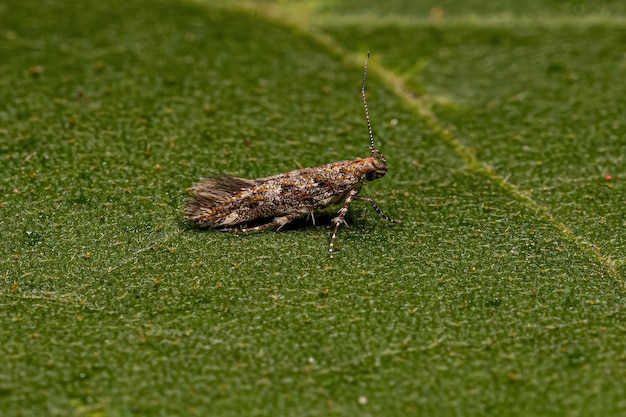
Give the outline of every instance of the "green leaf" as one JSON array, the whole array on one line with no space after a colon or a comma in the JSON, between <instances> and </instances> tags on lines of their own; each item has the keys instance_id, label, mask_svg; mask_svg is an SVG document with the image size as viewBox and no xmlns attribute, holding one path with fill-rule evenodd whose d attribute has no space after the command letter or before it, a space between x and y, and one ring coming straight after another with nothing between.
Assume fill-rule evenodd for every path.
<instances>
[{"instance_id":1,"label":"green leaf","mask_svg":"<svg viewBox=\"0 0 626 417\"><path fill-rule=\"evenodd\" d=\"M502 2L439 3L322 1L310 2L186 2L161 0L52 2L10 0L0 7L0 260L0 414L8 416L307 415L624 415L625 206L624 9L622 3ZM239 235L197 230L182 220L186 190L198 177L215 170L252 178L368 155L369 141L359 93L365 52L373 54L366 87L375 140L389 162L389 173L361 190L401 224L386 223L366 204L354 203L338 236L334 260L327 255L333 209L318 213L315 226L304 218L281 231Z\"/></svg>"}]
</instances>

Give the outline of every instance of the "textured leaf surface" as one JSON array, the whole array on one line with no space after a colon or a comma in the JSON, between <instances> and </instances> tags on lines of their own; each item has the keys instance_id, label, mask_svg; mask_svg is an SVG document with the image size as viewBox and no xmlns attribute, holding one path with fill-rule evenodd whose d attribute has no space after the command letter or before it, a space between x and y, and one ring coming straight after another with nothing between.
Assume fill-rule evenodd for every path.
<instances>
[{"instance_id":1,"label":"textured leaf surface","mask_svg":"<svg viewBox=\"0 0 626 417\"><path fill-rule=\"evenodd\" d=\"M603 2L603 7L558 1L515 3L473 1L466 6L405 2L233 2L225 9L217 2L184 3L173 1L47 2L10 0L0 7L0 290L0 414L8 416L306 415L621 415L626 413L624 334L626 218L624 12L621 2ZM389 172L361 191L403 224L384 223L368 204L354 203L338 238L339 250L332 261L326 255L333 211L316 216L316 227L302 221L282 231L241 236L193 230L182 219L186 190L200 176L216 170L251 179L344 159L368 156L368 138L360 100L361 69L368 49L374 58L368 76L368 100L376 142L389 161Z\"/></svg>"}]
</instances>

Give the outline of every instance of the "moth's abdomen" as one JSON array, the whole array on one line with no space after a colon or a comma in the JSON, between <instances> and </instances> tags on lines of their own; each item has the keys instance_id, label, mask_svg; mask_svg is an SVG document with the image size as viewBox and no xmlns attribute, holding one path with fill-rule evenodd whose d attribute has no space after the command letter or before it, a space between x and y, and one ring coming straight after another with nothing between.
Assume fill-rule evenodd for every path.
<instances>
[{"instance_id":1,"label":"moth's abdomen","mask_svg":"<svg viewBox=\"0 0 626 417\"><path fill-rule=\"evenodd\" d=\"M268 178L256 180L254 185L248 188L239 189L227 195L217 195L214 188L216 184L212 182L198 184L192 190L192 197L185 202L185 218L195 222L199 227L208 228L226 228L244 224L255 223L267 219L293 214L305 214L314 210L315 206L314 199L310 198L303 198L298 192L298 188L286 184L280 185ZM299 199L299 205L293 205L294 198Z\"/></svg>"}]
</instances>

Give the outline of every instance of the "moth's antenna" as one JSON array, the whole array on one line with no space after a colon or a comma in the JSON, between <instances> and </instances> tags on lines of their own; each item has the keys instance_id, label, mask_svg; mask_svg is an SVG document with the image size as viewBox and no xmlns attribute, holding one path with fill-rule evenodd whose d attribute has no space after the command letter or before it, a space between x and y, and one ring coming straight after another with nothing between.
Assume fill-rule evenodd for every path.
<instances>
[{"instance_id":1,"label":"moth's antenna","mask_svg":"<svg viewBox=\"0 0 626 417\"><path fill-rule=\"evenodd\" d=\"M366 119L369 136L371 145L370 148L372 152L372 156L375 157L375 150L374 141L367 104L366 100L365 91L365 83L366 79L367 67L370 55L370 52L368 51L363 73L362 86L361 91L362 95L362 99L365 112Z\"/></svg>"},{"instance_id":2,"label":"moth's antenna","mask_svg":"<svg viewBox=\"0 0 626 417\"><path fill-rule=\"evenodd\" d=\"M365 83L366 79L367 67L370 55L370 52L368 51L363 74L361 93L362 93L362 98L367 124L371 147L370 148L372 155L372 157L376 159L376 154L378 153L383 164L386 164L386 160L383 154L375 148L374 141L368 109L365 93Z\"/></svg>"}]
</instances>

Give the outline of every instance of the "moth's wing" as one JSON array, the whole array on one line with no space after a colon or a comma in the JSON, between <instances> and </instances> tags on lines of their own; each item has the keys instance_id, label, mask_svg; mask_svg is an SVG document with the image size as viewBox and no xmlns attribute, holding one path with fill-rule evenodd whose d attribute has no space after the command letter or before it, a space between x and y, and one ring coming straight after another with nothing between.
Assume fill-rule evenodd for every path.
<instances>
[{"instance_id":1,"label":"moth's wing","mask_svg":"<svg viewBox=\"0 0 626 417\"><path fill-rule=\"evenodd\" d=\"M252 188L257 185L257 181L235 177L221 172L216 172L202 178L199 183L195 184L192 188L192 194L194 199L200 199L209 204L219 204L225 201L229 201L243 191Z\"/></svg>"},{"instance_id":2,"label":"moth's wing","mask_svg":"<svg viewBox=\"0 0 626 417\"><path fill-rule=\"evenodd\" d=\"M185 218L194 221L201 227L220 227L225 225L228 214L228 206L237 201L239 195L258 184L257 180L251 180L235 177L224 173L214 172L203 178L191 188L192 197L185 201Z\"/></svg>"}]
</instances>

